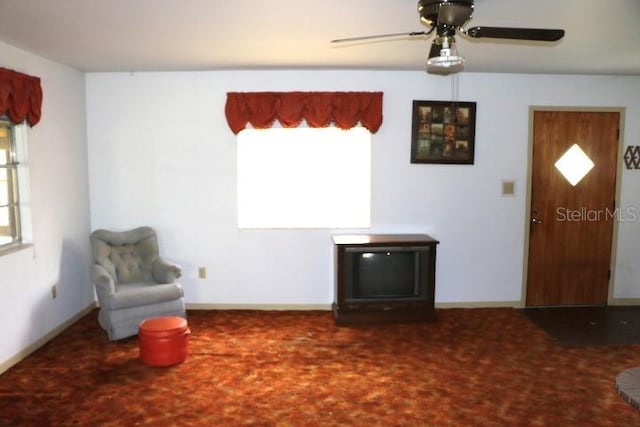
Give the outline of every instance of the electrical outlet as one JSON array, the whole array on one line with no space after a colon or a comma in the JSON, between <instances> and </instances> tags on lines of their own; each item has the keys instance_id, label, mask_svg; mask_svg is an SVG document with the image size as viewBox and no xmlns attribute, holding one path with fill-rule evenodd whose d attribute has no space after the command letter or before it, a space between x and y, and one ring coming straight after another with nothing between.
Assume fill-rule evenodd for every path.
<instances>
[{"instance_id":1,"label":"electrical outlet","mask_svg":"<svg viewBox=\"0 0 640 427\"><path fill-rule=\"evenodd\" d=\"M198 270L198 275L200 279L205 279L206 277L206 267L199 267Z\"/></svg>"},{"instance_id":2,"label":"electrical outlet","mask_svg":"<svg viewBox=\"0 0 640 427\"><path fill-rule=\"evenodd\" d=\"M51 288L51 295L52 299L56 299L57 295L57 285L53 285Z\"/></svg>"}]
</instances>

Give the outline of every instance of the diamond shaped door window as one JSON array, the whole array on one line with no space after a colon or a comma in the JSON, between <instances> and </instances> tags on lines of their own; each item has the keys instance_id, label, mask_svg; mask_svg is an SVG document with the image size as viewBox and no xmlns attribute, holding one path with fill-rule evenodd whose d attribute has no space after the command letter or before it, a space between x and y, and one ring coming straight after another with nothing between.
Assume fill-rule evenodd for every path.
<instances>
[{"instance_id":1,"label":"diamond shaped door window","mask_svg":"<svg viewBox=\"0 0 640 427\"><path fill-rule=\"evenodd\" d=\"M563 175L572 186L576 186L591 170L594 166L593 162L581 148L576 144L574 144L556 161L555 166L558 171Z\"/></svg>"}]
</instances>

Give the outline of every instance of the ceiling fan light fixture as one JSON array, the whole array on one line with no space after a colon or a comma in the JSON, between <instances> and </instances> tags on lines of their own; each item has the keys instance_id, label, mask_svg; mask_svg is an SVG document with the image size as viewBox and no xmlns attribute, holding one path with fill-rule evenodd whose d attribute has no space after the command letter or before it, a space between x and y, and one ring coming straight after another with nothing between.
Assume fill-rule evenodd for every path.
<instances>
[{"instance_id":1,"label":"ceiling fan light fixture","mask_svg":"<svg viewBox=\"0 0 640 427\"><path fill-rule=\"evenodd\" d=\"M470 38L486 38L549 42L556 42L563 38L566 33L561 29L475 26L471 28L465 28L466 23L472 18L475 0L418 0L417 8L421 23L429 30L404 33L381 34L377 35L332 40L331 43L359 41L400 36L429 36L435 31L436 37L432 43L426 64L426 73L446 75L462 71L466 60L458 54L454 38L457 33Z\"/></svg>"},{"instance_id":2,"label":"ceiling fan light fixture","mask_svg":"<svg viewBox=\"0 0 640 427\"><path fill-rule=\"evenodd\" d=\"M458 55L453 36L445 36L437 36L432 45L427 62L426 69L428 73L437 74L450 74L458 72L462 70L464 66L465 60L462 56Z\"/></svg>"}]
</instances>

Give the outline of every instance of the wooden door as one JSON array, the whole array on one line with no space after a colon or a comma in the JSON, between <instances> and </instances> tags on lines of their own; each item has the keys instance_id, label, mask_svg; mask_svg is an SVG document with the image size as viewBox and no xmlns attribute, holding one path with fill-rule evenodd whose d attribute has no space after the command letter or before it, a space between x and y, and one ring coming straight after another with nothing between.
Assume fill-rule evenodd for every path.
<instances>
[{"instance_id":1,"label":"wooden door","mask_svg":"<svg viewBox=\"0 0 640 427\"><path fill-rule=\"evenodd\" d=\"M609 285L613 224L620 212L615 207L615 190L620 116L618 112L592 112L534 111L530 228L527 276L526 306L588 305L606 305ZM555 167L556 162L574 143L579 146L595 165L574 187Z\"/></svg>"}]
</instances>

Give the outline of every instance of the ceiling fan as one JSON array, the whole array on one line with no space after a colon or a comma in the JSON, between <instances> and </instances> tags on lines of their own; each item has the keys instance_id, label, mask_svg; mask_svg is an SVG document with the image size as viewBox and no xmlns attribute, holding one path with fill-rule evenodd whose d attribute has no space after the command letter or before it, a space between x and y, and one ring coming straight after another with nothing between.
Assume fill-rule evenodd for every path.
<instances>
[{"instance_id":1,"label":"ceiling fan","mask_svg":"<svg viewBox=\"0 0 640 427\"><path fill-rule=\"evenodd\" d=\"M456 32L472 38L489 38L538 41L551 42L560 40L565 34L564 30L557 29L499 27L486 27L477 26L466 29L462 28L464 24L471 19L474 7L474 0L419 0L417 8L421 23L430 28L426 31L373 35L332 40L331 43L351 42L382 38L401 36L418 36L429 35L435 31L435 37L432 44L427 62L427 72L441 74L448 74L460 71L463 67L465 59L458 55L455 43Z\"/></svg>"}]
</instances>

